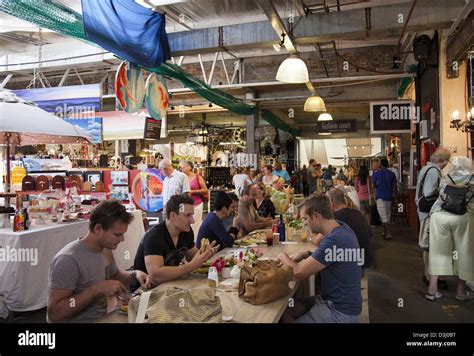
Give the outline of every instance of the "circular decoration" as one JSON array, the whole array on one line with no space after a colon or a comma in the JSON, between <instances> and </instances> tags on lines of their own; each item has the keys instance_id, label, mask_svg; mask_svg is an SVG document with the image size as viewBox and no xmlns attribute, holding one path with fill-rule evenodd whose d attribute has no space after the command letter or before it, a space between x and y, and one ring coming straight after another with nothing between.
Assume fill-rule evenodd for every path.
<instances>
[{"instance_id":1,"label":"circular decoration","mask_svg":"<svg viewBox=\"0 0 474 356\"><path fill-rule=\"evenodd\" d=\"M236 144L240 145L244 143L246 140L245 134L245 130L243 129L235 129L232 135L233 135L233 140Z\"/></svg>"},{"instance_id":2,"label":"circular decoration","mask_svg":"<svg viewBox=\"0 0 474 356\"><path fill-rule=\"evenodd\" d=\"M147 212L155 212L161 210L163 207L163 202L162 191L163 187L162 178L158 171L153 169L147 169L147 170L139 172L135 177L132 183L132 196L133 202L143 210Z\"/></svg>"},{"instance_id":3,"label":"circular decoration","mask_svg":"<svg viewBox=\"0 0 474 356\"><path fill-rule=\"evenodd\" d=\"M154 119L159 120L166 116L169 104L169 99L168 90L166 84L162 78L157 76L154 72L147 79L146 83L145 88L146 95L145 100L146 107L148 112Z\"/></svg>"},{"instance_id":4,"label":"circular decoration","mask_svg":"<svg viewBox=\"0 0 474 356\"><path fill-rule=\"evenodd\" d=\"M130 62L124 61L119 66L116 74L115 83L115 93L119 103L119 106L125 111L129 113L135 113L141 108L145 95L145 82L141 68Z\"/></svg>"},{"instance_id":5,"label":"circular decoration","mask_svg":"<svg viewBox=\"0 0 474 356\"><path fill-rule=\"evenodd\" d=\"M181 144L178 150L181 155L188 155L190 150L188 145L183 144L182 146Z\"/></svg>"},{"instance_id":6,"label":"circular decoration","mask_svg":"<svg viewBox=\"0 0 474 356\"><path fill-rule=\"evenodd\" d=\"M222 151L218 151L213 154L213 159L216 163L216 166L227 166L228 164L228 155L226 154Z\"/></svg>"}]
</instances>

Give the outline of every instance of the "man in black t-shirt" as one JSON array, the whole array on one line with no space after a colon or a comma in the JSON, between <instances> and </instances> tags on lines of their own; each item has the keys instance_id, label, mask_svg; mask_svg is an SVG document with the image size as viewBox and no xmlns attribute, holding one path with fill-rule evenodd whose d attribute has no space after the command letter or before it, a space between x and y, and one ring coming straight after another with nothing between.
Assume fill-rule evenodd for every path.
<instances>
[{"instance_id":1,"label":"man in black t-shirt","mask_svg":"<svg viewBox=\"0 0 474 356\"><path fill-rule=\"evenodd\" d=\"M203 263L215 254L219 248L214 241L203 250L198 250L194 243L194 236L191 226L194 223L193 214L194 216L193 199L186 194L172 196L166 204L166 220L154 227L145 234L138 248L134 263L134 268L146 272L151 278L154 285L177 279L201 267Z\"/></svg>"},{"instance_id":2,"label":"man in black t-shirt","mask_svg":"<svg viewBox=\"0 0 474 356\"><path fill-rule=\"evenodd\" d=\"M331 188L327 194L331 201L331 204L335 219L348 225L354 232L359 243L359 247L364 250L364 263L362 266L363 269L370 267L371 259L370 237L372 236L372 231L363 215L359 210L348 208L344 191L339 188Z\"/></svg>"}]
</instances>

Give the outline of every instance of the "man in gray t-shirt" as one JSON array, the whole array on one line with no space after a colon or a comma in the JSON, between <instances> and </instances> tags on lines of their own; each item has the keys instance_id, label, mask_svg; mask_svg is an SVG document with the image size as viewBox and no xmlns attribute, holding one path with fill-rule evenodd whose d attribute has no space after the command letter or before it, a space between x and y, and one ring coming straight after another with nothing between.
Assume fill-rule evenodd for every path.
<instances>
[{"instance_id":1,"label":"man in gray t-shirt","mask_svg":"<svg viewBox=\"0 0 474 356\"><path fill-rule=\"evenodd\" d=\"M61 249L54 257L50 265L48 288L48 308L47 312L48 320L54 322L94 322L107 313L108 298L117 297L126 292L126 287L136 279L145 289L151 287L151 282L147 274L141 271L120 271L115 263L112 252L124 238L124 236L133 217L117 200L109 200L101 203L91 213L88 233L83 238L73 241Z\"/></svg>"}]
</instances>

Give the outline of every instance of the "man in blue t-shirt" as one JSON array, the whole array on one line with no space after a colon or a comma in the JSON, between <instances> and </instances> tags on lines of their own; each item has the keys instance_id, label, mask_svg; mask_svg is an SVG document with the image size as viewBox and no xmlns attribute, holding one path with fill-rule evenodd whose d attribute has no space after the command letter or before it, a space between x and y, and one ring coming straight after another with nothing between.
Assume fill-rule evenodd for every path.
<instances>
[{"instance_id":1,"label":"man in blue t-shirt","mask_svg":"<svg viewBox=\"0 0 474 356\"><path fill-rule=\"evenodd\" d=\"M381 169L375 172L372 177L373 184L376 189L376 198L377 210L380 216L384 228L384 232L382 235L384 239L388 240L392 239L388 226L391 220L393 192L396 192L396 186L397 180L395 174L388 169L389 164L387 159L381 159Z\"/></svg>"},{"instance_id":2,"label":"man in blue t-shirt","mask_svg":"<svg viewBox=\"0 0 474 356\"><path fill-rule=\"evenodd\" d=\"M306 199L299 205L301 217L312 233L321 233L324 237L314 253L308 252L299 253L291 258L285 253L279 255L279 260L293 268L295 280L305 279L319 272L321 277L321 294L306 300L296 300L294 306L287 309L282 317L282 322L314 323L358 323L362 308L361 285L361 267L364 263L364 255L358 244L355 234L346 224L336 221L333 215L329 198L324 195L320 194Z\"/></svg>"},{"instance_id":3,"label":"man in blue t-shirt","mask_svg":"<svg viewBox=\"0 0 474 356\"><path fill-rule=\"evenodd\" d=\"M235 239L236 239L239 232L238 226L231 226L229 230L226 230L223 224L222 220L228 216L231 212L231 206L233 201L229 195L223 192L219 192L216 197L214 203L214 211L206 215L204 220L200 227L197 237L196 245L199 249L201 246L201 241L203 238L207 238L211 244L215 240L217 245L219 245L221 249L228 247L232 247Z\"/></svg>"}]
</instances>

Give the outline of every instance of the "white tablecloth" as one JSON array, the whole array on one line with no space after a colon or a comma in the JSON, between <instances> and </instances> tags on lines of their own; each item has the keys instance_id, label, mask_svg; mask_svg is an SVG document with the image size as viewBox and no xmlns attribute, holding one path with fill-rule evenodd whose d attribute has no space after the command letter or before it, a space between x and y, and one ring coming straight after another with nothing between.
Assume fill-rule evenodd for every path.
<instances>
[{"instance_id":1,"label":"white tablecloth","mask_svg":"<svg viewBox=\"0 0 474 356\"><path fill-rule=\"evenodd\" d=\"M5 318L9 310L20 312L41 309L47 305L47 288L49 264L56 253L68 243L86 234L88 229L88 220L70 223L55 223L42 226L34 226L29 230L21 232L13 232L10 228L0 229L0 247L3 251L0 255L0 317ZM119 268L124 269L131 267L140 241L144 233L144 229L140 211L133 212L135 217L125 236L124 242L120 243L114 253L115 260ZM29 261L20 262L2 259L7 251L30 251ZM36 255L31 251L36 251L37 262L31 258ZM26 253L22 257L29 257ZM9 256L10 260L12 256L10 252Z\"/></svg>"}]
</instances>

